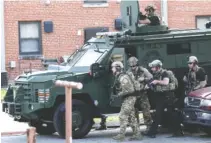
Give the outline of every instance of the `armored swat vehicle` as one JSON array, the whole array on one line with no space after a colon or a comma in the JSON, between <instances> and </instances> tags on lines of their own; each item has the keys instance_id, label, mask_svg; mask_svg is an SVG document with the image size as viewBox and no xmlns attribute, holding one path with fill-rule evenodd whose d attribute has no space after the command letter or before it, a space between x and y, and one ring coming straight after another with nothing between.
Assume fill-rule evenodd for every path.
<instances>
[{"instance_id":1,"label":"armored swat vehicle","mask_svg":"<svg viewBox=\"0 0 211 143\"><path fill-rule=\"evenodd\" d=\"M203 66L208 73L211 73L211 64L207 62L210 58L211 33L211 29L201 30L169 30L167 26L163 25L154 26L138 24L139 18L139 6L138 1L121 1L122 31L118 32L98 33L97 36L91 39L79 50L74 54L65 66L57 66L48 70L19 75L15 80L14 85L9 86L3 104L3 111L11 115L19 122L27 122L32 126L36 127L38 134L51 134L57 131L61 137L65 137L65 93L64 88L54 86L53 80L61 80L74 81L83 83L83 90L73 90L72 110L73 138L81 138L88 134L93 124L93 118L99 117L99 111L103 114L118 113L120 109L121 103L120 99L115 100L115 102L110 102L110 96L113 94L111 88L113 81L113 77L110 65L113 60L121 60L126 66L125 70L127 70L127 59L131 56L137 56L141 64L147 67L148 63L155 59L159 59L163 61L165 68L172 69L175 73L180 83L178 91L178 96L183 94L183 86L181 80L187 66L186 61L188 55L196 55L200 61L205 63Z\"/></svg>"}]
</instances>

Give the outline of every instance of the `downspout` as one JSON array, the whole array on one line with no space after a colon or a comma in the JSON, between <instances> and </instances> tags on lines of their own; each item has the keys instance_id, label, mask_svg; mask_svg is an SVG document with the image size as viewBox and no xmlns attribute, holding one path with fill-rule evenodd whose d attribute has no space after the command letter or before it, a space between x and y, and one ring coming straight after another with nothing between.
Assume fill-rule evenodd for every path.
<instances>
[{"instance_id":1,"label":"downspout","mask_svg":"<svg viewBox=\"0 0 211 143\"><path fill-rule=\"evenodd\" d=\"M162 23L163 25L167 25L168 27L168 4L167 0L161 0L161 13Z\"/></svg>"},{"instance_id":2,"label":"downspout","mask_svg":"<svg viewBox=\"0 0 211 143\"><path fill-rule=\"evenodd\" d=\"M0 0L0 35L1 51L1 87L3 87L7 86L7 74L5 66L5 42L4 27L4 0Z\"/></svg>"}]
</instances>

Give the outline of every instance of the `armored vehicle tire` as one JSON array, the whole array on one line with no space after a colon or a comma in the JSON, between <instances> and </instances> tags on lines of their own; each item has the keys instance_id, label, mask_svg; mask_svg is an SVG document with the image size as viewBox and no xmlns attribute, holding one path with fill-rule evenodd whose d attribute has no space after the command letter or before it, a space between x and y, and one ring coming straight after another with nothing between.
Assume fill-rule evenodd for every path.
<instances>
[{"instance_id":1,"label":"armored vehicle tire","mask_svg":"<svg viewBox=\"0 0 211 143\"><path fill-rule=\"evenodd\" d=\"M36 128L36 132L41 135L50 135L54 133L55 133L55 129L53 125L53 123L49 123L35 122L30 122L29 125L35 127Z\"/></svg>"},{"instance_id":2,"label":"armored vehicle tire","mask_svg":"<svg viewBox=\"0 0 211 143\"><path fill-rule=\"evenodd\" d=\"M184 128L183 126L184 131L191 133L198 133L200 131L199 126L192 124L187 124L185 123L183 124Z\"/></svg>"},{"instance_id":3,"label":"armored vehicle tire","mask_svg":"<svg viewBox=\"0 0 211 143\"><path fill-rule=\"evenodd\" d=\"M85 103L79 100L77 100L73 99L72 102L72 135L74 139L82 138L88 134L91 129L93 124L93 120L91 116L90 118L89 111L89 106ZM65 138L65 104L63 101L57 108L54 114L53 122L56 130L60 136L60 137Z\"/></svg>"},{"instance_id":4,"label":"armored vehicle tire","mask_svg":"<svg viewBox=\"0 0 211 143\"><path fill-rule=\"evenodd\" d=\"M204 132L210 136L211 136L211 128L209 127L204 127L203 130Z\"/></svg>"}]
</instances>

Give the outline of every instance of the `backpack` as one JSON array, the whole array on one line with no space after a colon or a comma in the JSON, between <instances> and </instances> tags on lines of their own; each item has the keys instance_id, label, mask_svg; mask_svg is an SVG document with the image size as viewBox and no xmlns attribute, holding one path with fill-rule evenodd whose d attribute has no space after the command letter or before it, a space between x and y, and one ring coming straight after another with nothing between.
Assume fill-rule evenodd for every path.
<instances>
[{"instance_id":1,"label":"backpack","mask_svg":"<svg viewBox=\"0 0 211 143\"><path fill-rule=\"evenodd\" d=\"M178 88L178 81L174 74L171 70L165 70L167 73L170 80L170 83L172 87L169 88L173 88L173 90Z\"/></svg>"}]
</instances>

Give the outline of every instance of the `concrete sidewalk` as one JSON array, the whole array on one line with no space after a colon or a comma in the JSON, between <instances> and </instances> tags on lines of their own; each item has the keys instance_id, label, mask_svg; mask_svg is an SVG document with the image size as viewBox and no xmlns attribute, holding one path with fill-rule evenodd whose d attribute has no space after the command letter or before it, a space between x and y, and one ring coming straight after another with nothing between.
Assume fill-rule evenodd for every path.
<instances>
[{"instance_id":1,"label":"concrete sidewalk","mask_svg":"<svg viewBox=\"0 0 211 143\"><path fill-rule=\"evenodd\" d=\"M29 126L28 125L27 123L22 123L14 121L12 117L11 117L7 114L3 112L2 111L2 107L0 103L0 114L1 122L0 127L1 133L6 132L25 132Z\"/></svg>"}]
</instances>

